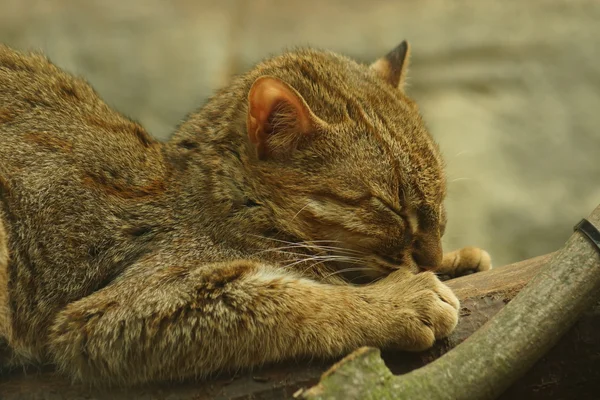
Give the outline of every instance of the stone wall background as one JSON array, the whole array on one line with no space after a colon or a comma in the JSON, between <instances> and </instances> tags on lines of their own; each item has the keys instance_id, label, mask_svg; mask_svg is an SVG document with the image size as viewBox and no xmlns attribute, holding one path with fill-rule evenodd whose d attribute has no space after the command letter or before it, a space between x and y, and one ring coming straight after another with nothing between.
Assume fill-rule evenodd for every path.
<instances>
[{"instance_id":1,"label":"stone wall background","mask_svg":"<svg viewBox=\"0 0 600 400\"><path fill-rule=\"evenodd\" d=\"M447 160L450 183L448 207L450 221L445 242L447 249L474 244L489 249L497 265L557 250L570 235L573 225L600 203L600 2L577 0L490 1L486 0L321 1L231 0L0 0L0 41L19 49L41 49L63 68L87 78L109 104L142 123L156 136L164 140L185 115L202 104L213 90L224 85L232 74L243 72L260 59L296 45L310 45L331 49L368 62L386 53L406 37L414 47L408 93L418 101L433 134L441 144Z\"/></svg>"}]
</instances>

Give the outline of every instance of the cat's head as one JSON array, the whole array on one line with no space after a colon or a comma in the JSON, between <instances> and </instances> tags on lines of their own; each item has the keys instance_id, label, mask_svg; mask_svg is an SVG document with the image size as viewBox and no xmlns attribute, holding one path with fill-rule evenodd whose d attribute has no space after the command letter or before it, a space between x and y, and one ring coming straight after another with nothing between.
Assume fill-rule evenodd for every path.
<instances>
[{"instance_id":1,"label":"cat's head","mask_svg":"<svg viewBox=\"0 0 600 400\"><path fill-rule=\"evenodd\" d=\"M403 266L434 268L442 262L441 238L446 224L443 202L446 190L442 159L438 147L426 129L416 106L404 93L404 87L410 47L404 42L368 67L333 53L313 50L299 50L269 60L258 66L250 76L251 87L248 92L247 132L254 156L250 167L256 179L257 202L269 208L277 229L302 241L311 241L330 249L331 255L350 256L342 265L350 266L354 263L370 267L377 274L386 273Z\"/></svg>"}]
</instances>

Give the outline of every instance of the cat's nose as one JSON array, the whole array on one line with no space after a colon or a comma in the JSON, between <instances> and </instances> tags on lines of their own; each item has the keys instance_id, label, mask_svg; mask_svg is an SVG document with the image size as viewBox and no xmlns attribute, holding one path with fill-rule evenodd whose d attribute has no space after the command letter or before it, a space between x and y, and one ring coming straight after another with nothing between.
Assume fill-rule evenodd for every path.
<instances>
[{"instance_id":1,"label":"cat's nose","mask_svg":"<svg viewBox=\"0 0 600 400\"><path fill-rule=\"evenodd\" d=\"M442 265L443 254L442 247L440 242L435 240L429 241L424 240L417 244L412 252L412 256L418 266L424 269L435 269Z\"/></svg>"},{"instance_id":2,"label":"cat's nose","mask_svg":"<svg viewBox=\"0 0 600 400\"><path fill-rule=\"evenodd\" d=\"M413 258L419 267L425 269L436 269L441 265L442 259L441 255L432 255L429 253L413 253Z\"/></svg>"}]
</instances>

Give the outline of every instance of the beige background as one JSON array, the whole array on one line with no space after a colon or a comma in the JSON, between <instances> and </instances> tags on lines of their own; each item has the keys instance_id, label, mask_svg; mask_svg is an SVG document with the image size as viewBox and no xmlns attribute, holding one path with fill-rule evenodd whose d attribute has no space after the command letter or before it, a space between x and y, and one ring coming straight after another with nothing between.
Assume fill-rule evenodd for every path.
<instances>
[{"instance_id":1,"label":"beige background","mask_svg":"<svg viewBox=\"0 0 600 400\"><path fill-rule=\"evenodd\" d=\"M42 49L61 67L86 77L109 104L143 123L155 136L164 139L187 113L200 106L215 88L224 85L232 74L243 72L259 59L292 46L308 44L335 50L368 62L385 53L406 37L414 46L409 93L419 102L432 133L441 144L447 159L450 180L449 227L445 243L448 249L471 244L488 248L497 265L556 250L571 233L573 224L588 213L600 202L599 168L600 142L600 1L413 1L316 1L92 0L0 0L0 41L20 49Z\"/></svg>"}]
</instances>

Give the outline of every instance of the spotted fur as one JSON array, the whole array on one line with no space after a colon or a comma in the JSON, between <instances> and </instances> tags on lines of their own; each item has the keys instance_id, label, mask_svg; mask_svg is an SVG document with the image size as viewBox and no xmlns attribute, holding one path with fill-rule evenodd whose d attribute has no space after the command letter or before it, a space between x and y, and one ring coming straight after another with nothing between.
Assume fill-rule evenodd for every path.
<instances>
[{"instance_id":1,"label":"spotted fur","mask_svg":"<svg viewBox=\"0 0 600 400\"><path fill-rule=\"evenodd\" d=\"M29 362L51 362L74 379L101 384L130 384L204 376L222 370L244 368L295 357L336 357L363 345L421 350L452 331L457 321L458 300L431 272L415 273L419 267L452 270L489 268L489 256L476 248L442 258L440 239L446 222L443 207L445 180L440 150L425 128L416 106L403 92L409 46L405 43L369 67L330 52L302 48L265 61L216 94L203 109L189 115L166 144L155 141L141 126L108 107L85 81L62 71L40 54L23 54L0 46L0 333L12 351L1 361L7 367Z\"/></svg>"}]
</instances>

